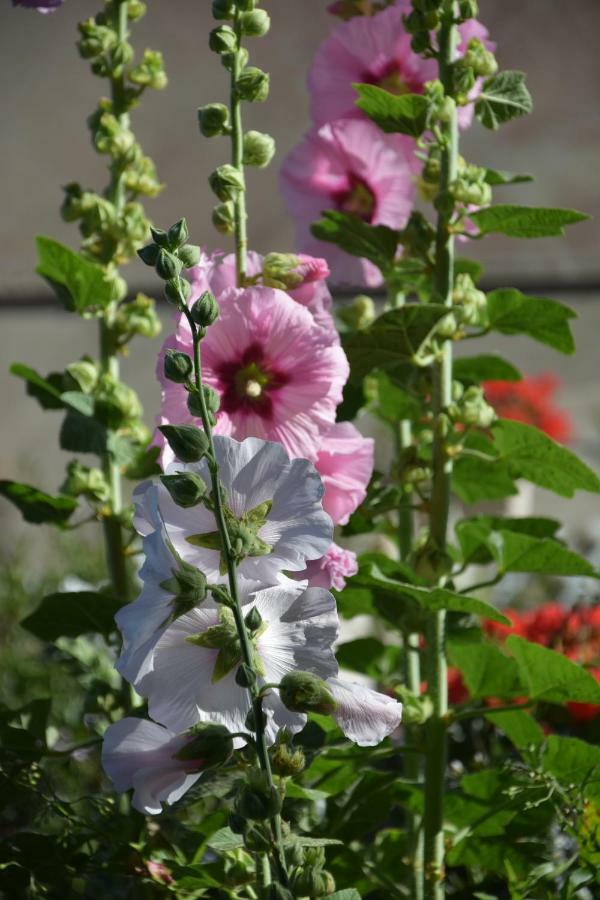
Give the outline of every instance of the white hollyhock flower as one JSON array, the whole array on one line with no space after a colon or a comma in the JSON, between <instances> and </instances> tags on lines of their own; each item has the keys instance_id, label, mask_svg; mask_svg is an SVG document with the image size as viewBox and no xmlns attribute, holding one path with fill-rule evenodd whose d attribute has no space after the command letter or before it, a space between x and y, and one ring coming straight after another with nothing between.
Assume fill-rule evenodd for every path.
<instances>
[{"instance_id":1,"label":"white hollyhock flower","mask_svg":"<svg viewBox=\"0 0 600 900\"><path fill-rule=\"evenodd\" d=\"M223 723L232 733L246 730L245 721L250 705L248 691L236 683L235 676L241 657L237 635L230 610L209 600L179 618L162 635L154 647L152 669L140 681L136 689L148 699L149 713L155 720L176 731L183 731L199 722ZM259 672L258 684L279 683L286 674L296 669L310 670L324 679L338 673L332 646L338 634L338 620L334 598L323 588L307 588L288 579L285 585L267 588L253 593L244 587L241 600L244 617L254 608L257 612L252 640L255 669ZM267 739L272 743L278 730L284 726L294 734L304 727L307 716L287 710L275 690L265 695L263 705L267 718Z\"/></svg>"},{"instance_id":2,"label":"white hollyhock flower","mask_svg":"<svg viewBox=\"0 0 600 900\"><path fill-rule=\"evenodd\" d=\"M279 444L252 438L239 442L229 437L215 436L214 442L220 480L226 492L226 518L233 544L237 538L243 541L250 554L238 564L239 577L275 585L284 571L302 571L308 562L324 555L332 541L332 522L322 508L323 484L313 465L304 459L291 460ZM146 535L157 529L156 509L164 523L166 534L181 558L201 570L212 583L225 582L226 575L214 513L203 504L188 508L177 507L160 480L143 482L135 491L136 511L135 525L140 534ZM210 488L208 462L204 459L197 463L171 463L166 470L167 475L187 470L199 474Z\"/></svg>"},{"instance_id":3,"label":"white hollyhock flower","mask_svg":"<svg viewBox=\"0 0 600 900\"><path fill-rule=\"evenodd\" d=\"M109 726L105 733L102 752L102 765L119 792L134 788L132 804L139 812L156 815L162 811L162 802L173 804L183 796L202 774L202 765L201 761L180 760L174 757L190 740L189 736L177 734L153 722L135 718L125 718Z\"/></svg>"},{"instance_id":4,"label":"white hollyhock flower","mask_svg":"<svg viewBox=\"0 0 600 900\"><path fill-rule=\"evenodd\" d=\"M393 698L368 688L361 684L329 677L326 682L335 702L335 709L330 713L347 738L360 746L373 746L378 744L388 736L399 726L402 716L402 704Z\"/></svg>"}]
</instances>

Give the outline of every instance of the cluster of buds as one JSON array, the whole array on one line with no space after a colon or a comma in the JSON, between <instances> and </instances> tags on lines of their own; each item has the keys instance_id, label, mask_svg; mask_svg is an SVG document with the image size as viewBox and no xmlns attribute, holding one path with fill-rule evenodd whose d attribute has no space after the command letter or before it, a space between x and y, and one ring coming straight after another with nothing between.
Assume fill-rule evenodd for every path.
<instances>
[{"instance_id":1,"label":"cluster of buds","mask_svg":"<svg viewBox=\"0 0 600 900\"><path fill-rule=\"evenodd\" d=\"M468 273L459 273L455 279L455 285L452 294L452 304L459 309L462 322L469 325L476 325L481 323L485 317L486 305L487 302L485 293L476 287L471 277Z\"/></svg>"},{"instance_id":2,"label":"cluster of buds","mask_svg":"<svg viewBox=\"0 0 600 900\"><path fill-rule=\"evenodd\" d=\"M335 881L331 873L325 870L325 853L323 847L302 847L297 845L290 855L294 857L293 862L294 864L290 874L290 885L293 892L292 896L315 898L328 896L334 893L336 888Z\"/></svg>"},{"instance_id":3,"label":"cluster of buds","mask_svg":"<svg viewBox=\"0 0 600 900\"><path fill-rule=\"evenodd\" d=\"M248 65L248 53L242 46L242 38L262 37L268 33L271 19L265 10L258 8L254 0L213 0L212 9L214 19L223 22L210 32L209 45L211 50L221 56L223 64L231 75L232 112L222 103L209 103L198 110L199 129L205 137L232 136L234 164L225 164L216 168L209 177L210 186L220 202L213 211L213 224L221 234L232 234L234 230L236 201L245 190L244 166L266 167L275 155L275 141L270 135L253 130L242 135L239 111L240 102L265 102L269 92L269 75L258 67Z\"/></svg>"},{"instance_id":4,"label":"cluster of buds","mask_svg":"<svg viewBox=\"0 0 600 900\"><path fill-rule=\"evenodd\" d=\"M411 47L415 54L426 54L432 50L431 33L440 25L440 16L443 10L444 0L413 0L411 13L404 17L404 22L407 32L412 36Z\"/></svg>"},{"instance_id":5,"label":"cluster of buds","mask_svg":"<svg viewBox=\"0 0 600 900\"><path fill-rule=\"evenodd\" d=\"M486 179L487 172L485 168L480 167L467 163L463 158L459 158L457 179L450 184L450 189L456 202L469 206L486 206L490 204L492 197L492 190Z\"/></svg>"},{"instance_id":6,"label":"cluster of buds","mask_svg":"<svg viewBox=\"0 0 600 900\"><path fill-rule=\"evenodd\" d=\"M465 389L460 382L456 381L452 385L452 402L448 408L448 415L454 423L459 423L465 426L472 426L484 429L488 429L493 424L497 417L495 410L485 399L483 388L477 385L471 385Z\"/></svg>"},{"instance_id":7,"label":"cluster of buds","mask_svg":"<svg viewBox=\"0 0 600 900\"><path fill-rule=\"evenodd\" d=\"M200 251L198 247L186 243L189 236L186 219L180 219L166 231L154 228L150 229L153 241L138 251L138 256L146 265L154 267L159 278L165 282L164 292L168 301L180 308L185 305L191 294L191 285L181 274L184 269L189 269L198 264L200 257Z\"/></svg>"}]
</instances>

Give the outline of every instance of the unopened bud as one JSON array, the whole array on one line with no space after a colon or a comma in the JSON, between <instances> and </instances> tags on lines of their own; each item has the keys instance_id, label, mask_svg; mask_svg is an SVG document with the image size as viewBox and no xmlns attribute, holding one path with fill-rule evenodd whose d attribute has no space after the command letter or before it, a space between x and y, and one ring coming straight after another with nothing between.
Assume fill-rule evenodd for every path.
<instances>
[{"instance_id":1,"label":"unopened bud","mask_svg":"<svg viewBox=\"0 0 600 900\"><path fill-rule=\"evenodd\" d=\"M233 203L229 201L215 206L212 215L212 223L218 232L225 235L230 235L234 233L235 225L235 216Z\"/></svg>"},{"instance_id":2,"label":"unopened bud","mask_svg":"<svg viewBox=\"0 0 600 900\"><path fill-rule=\"evenodd\" d=\"M240 686L246 688L253 686L256 682L257 675L252 668L243 662L238 668L236 672L235 679L236 683Z\"/></svg>"},{"instance_id":3,"label":"unopened bud","mask_svg":"<svg viewBox=\"0 0 600 900\"><path fill-rule=\"evenodd\" d=\"M189 237L189 233L187 223L185 218L182 218L169 228L167 235L170 249L175 250L185 244Z\"/></svg>"},{"instance_id":4,"label":"unopened bud","mask_svg":"<svg viewBox=\"0 0 600 900\"><path fill-rule=\"evenodd\" d=\"M160 247L165 249L169 249L168 233L164 230L151 227L150 229L151 233L154 243Z\"/></svg>"},{"instance_id":5,"label":"unopened bud","mask_svg":"<svg viewBox=\"0 0 600 900\"><path fill-rule=\"evenodd\" d=\"M181 261L166 249L161 248L158 253L155 268L159 277L165 281L169 281L178 277L182 269L182 265Z\"/></svg>"},{"instance_id":6,"label":"unopened bud","mask_svg":"<svg viewBox=\"0 0 600 900\"><path fill-rule=\"evenodd\" d=\"M337 707L333 696L329 690L325 681L309 672L294 671L285 675L280 684L280 699L289 710L297 712L312 712L324 714L331 714Z\"/></svg>"},{"instance_id":7,"label":"unopened bud","mask_svg":"<svg viewBox=\"0 0 600 900\"><path fill-rule=\"evenodd\" d=\"M243 12L240 16L240 21L242 34L249 37L262 37L268 33L270 26L270 18L267 12L261 9L257 9L247 12Z\"/></svg>"},{"instance_id":8,"label":"unopened bud","mask_svg":"<svg viewBox=\"0 0 600 900\"><path fill-rule=\"evenodd\" d=\"M230 164L224 164L213 171L209 177L209 185L217 197L222 201L233 200L239 192L245 189L243 174L234 166Z\"/></svg>"},{"instance_id":9,"label":"unopened bud","mask_svg":"<svg viewBox=\"0 0 600 900\"><path fill-rule=\"evenodd\" d=\"M223 20L232 19L235 14L235 3L231 0L213 0L212 7L212 13L214 18L218 20Z\"/></svg>"},{"instance_id":10,"label":"unopened bud","mask_svg":"<svg viewBox=\"0 0 600 900\"><path fill-rule=\"evenodd\" d=\"M247 628L253 632L258 630L261 626L263 622L262 616L257 608L253 607L246 615L244 620Z\"/></svg>"},{"instance_id":11,"label":"unopened bud","mask_svg":"<svg viewBox=\"0 0 600 900\"><path fill-rule=\"evenodd\" d=\"M201 133L206 137L211 137L221 135L228 133L229 127L228 121L229 117L229 110L224 104L218 103L212 103L198 109L198 120Z\"/></svg>"},{"instance_id":12,"label":"unopened bud","mask_svg":"<svg viewBox=\"0 0 600 900\"><path fill-rule=\"evenodd\" d=\"M177 256L182 263L184 268L188 269L198 265L201 257L201 252L199 247L191 244L185 244L177 250Z\"/></svg>"},{"instance_id":13,"label":"unopened bud","mask_svg":"<svg viewBox=\"0 0 600 900\"><path fill-rule=\"evenodd\" d=\"M205 432L192 425L162 425L158 428L166 439L176 458L183 462L196 462L202 459L209 449L209 441Z\"/></svg>"},{"instance_id":14,"label":"unopened bud","mask_svg":"<svg viewBox=\"0 0 600 900\"><path fill-rule=\"evenodd\" d=\"M304 770L306 762L303 751L299 748L295 749L286 742L279 742L271 749L271 759L273 771L278 775L282 777L291 777L299 774Z\"/></svg>"},{"instance_id":15,"label":"unopened bud","mask_svg":"<svg viewBox=\"0 0 600 900\"><path fill-rule=\"evenodd\" d=\"M219 315L219 307L215 297L210 291L205 291L195 302L191 308L190 313L195 323L203 327L208 327L214 323Z\"/></svg>"},{"instance_id":16,"label":"unopened bud","mask_svg":"<svg viewBox=\"0 0 600 900\"><path fill-rule=\"evenodd\" d=\"M171 497L178 507L189 508L198 505L206 493L207 489L206 485L200 476L193 472L178 472L178 473L160 476L161 482L167 489Z\"/></svg>"},{"instance_id":17,"label":"unopened bud","mask_svg":"<svg viewBox=\"0 0 600 900\"><path fill-rule=\"evenodd\" d=\"M282 801L278 790L272 785L265 773L255 770L248 773L248 783L243 785L236 799L235 809L237 813L245 818L258 821L272 818L281 812Z\"/></svg>"},{"instance_id":18,"label":"unopened bud","mask_svg":"<svg viewBox=\"0 0 600 900\"><path fill-rule=\"evenodd\" d=\"M188 382L193 372L193 364L191 358L186 354L182 352L169 349L166 352L164 360L164 374L167 379L176 383L182 384Z\"/></svg>"},{"instance_id":19,"label":"unopened bud","mask_svg":"<svg viewBox=\"0 0 600 900\"><path fill-rule=\"evenodd\" d=\"M269 164L275 155L275 141L270 135L256 131L249 131L244 135L243 144L243 164L263 168Z\"/></svg>"},{"instance_id":20,"label":"unopened bud","mask_svg":"<svg viewBox=\"0 0 600 900\"><path fill-rule=\"evenodd\" d=\"M188 732L192 738L174 755L174 758L183 761L197 761L201 764L201 768L206 768L222 764L230 758L233 752L233 740L226 727L212 723L199 723Z\"/></svg>"},{"instance_id":21,"label":"unopened bud","mask_svg":"<svg viewBox=\"0 0 600 900\"><path fill-rule=\"evenodd\" d=\"M209 48L214 52L220 54L232 52L236 50L237 46L237 37L234 30L229 25L221 25L211 31L209 35Z\"/></svg>"},{"instance_id":22,"label":"unopened bud","mask_svg":"<svg viewBox=\"0 0 600 900\"><path fill-rule=\"evenodd\" d=\"M238 94L241 99L250 102L263 102L267 99L269 92L269 74L256 67L247 67L240 75L237 81L236 88Z\"/></svg>"},{"instance_id":23,"label":"unopened bud","mask_svg":"<svg viewBox=\"0 0 600 900\"><path fill-rule=\"evenodd\" d=\"M151 243L137 251L137 255L146 265L155 267L160 249L155 243Z\"/></svg>"},{"instance_id":24,"label":"unopened bud","mask_svg":"<svg viewBox=\"0 0 600 900\"><path fill-rule=\"evenodd\" d=\"M190 608L203 602L206 596L207 586L205 574L180 558L178 568L171 569L172 577L160 583L160 587L173 596L176 600Z\"/></svg>"},{"instance_id":25,"label":"unopened bud","mask_svg":"<svg viewBox=\"0 0 600 900\"><path fill-rule=\"evenodd\" d=\"M178 277L165 281L164 292L167 299L178 306L184 305L191 295L191 285L185 278Z\"/></svg>"}]
</instances>

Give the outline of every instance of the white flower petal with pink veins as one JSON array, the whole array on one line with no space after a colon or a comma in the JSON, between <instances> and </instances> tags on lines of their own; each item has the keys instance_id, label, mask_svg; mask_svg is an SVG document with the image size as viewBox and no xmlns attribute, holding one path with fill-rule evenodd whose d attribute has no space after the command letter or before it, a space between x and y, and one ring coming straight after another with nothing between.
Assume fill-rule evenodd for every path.
<instances>
[{"instance_id":1,"label":"white flower petal with pink veins","mask_svg":"<svg viewBox=\"0 0 600 900\"><path fill-rule=\"evenodd\" d=\"M344 734L352 741L360 746L373 746L378 744L392 733L400 725L402 714L402 704L387 695L375 691L355 682L344 681L334 677L327 679L327 683L336 703L336 708L332 715Z\"/></svg>"},{"instance_id":2,"label":"white flower petal with pink veins","mask_svg":"<svg viewBox=\"0 0 600 900\"><path fill-rule=\"evenodd\" d=\"M202 773L195 761L175 759L175 755L192 738L171 731L153 722L136 718L125 718L109 726L105 733L102 751L102 766L113 782L117 791L134 790L132 804L139 812L156 815L162 811L162 803L173 804L183 796L199 778Z\"/></svg>"},{"instance_id":3,"label":"white flower petal with pink veins","mask_svg":"<svg viewBox=\"0 0 600 900\"><path fill-rule=\"evenodd\" d=\"M227 495L227 503L233 515L239 518L267 501L271 504L265 523L256 534L272 548L269 553L244 559L237 567L240 578L267 584L277 584L283 571L301 571L309 561L323 556L332 541L332 521L322 507L323 485L313 465L305 460L291 460L280 445L255 438L248 438L241 442L228 437L215 436L214 443L220 478ZM157 516L152 511L157 508L168 538L181 558L203 571L209 581L215 583L227 580L220 568L220 551L203 548L189 541L192 536L214 533L218 530L214 514L201 504L188 509L177 507L160 480L143 482L134 493L137 510L135 521L136 528L142 535L156 529ZM204 459L197 463L173 463L166 468L167 473L189 471L200 475L210 488L208 464Z\"/></svg>"},{"instance_id":4,"label":"white flower petal with pink veins","mask_svg":"<svg viewBox=\"0 0 600 900\"><path fill-rule=\"evenodd\" d=\"M138 691L147 698L151 717L176 732L184 731L199 722L212 722L224 725L232 732L246 731L245 720L250 708L249 692L235 682L237 663L227 675L212 681L219 651L191 643L189 638L202 633L219 622L219 606L208 600L203 605L178 618L158 640L153 653L153 667L137 686ZM244 617L253 606L259 610L265 628L256 641L255 649L263 669L258 684L278 683L285 674L297 669L310 671L322 678L336 675L338 670L332 646L337 637L339 624L334 599L329 592L321 588L307 588L304 584L286 580L286 584L242 595L241 601ZM267 740L272 744L279 729L285 727L294 734L305 726L306 716L283 708L276 691L269 691L262 703L267 717Z\"/></svg>"}]
</instances>

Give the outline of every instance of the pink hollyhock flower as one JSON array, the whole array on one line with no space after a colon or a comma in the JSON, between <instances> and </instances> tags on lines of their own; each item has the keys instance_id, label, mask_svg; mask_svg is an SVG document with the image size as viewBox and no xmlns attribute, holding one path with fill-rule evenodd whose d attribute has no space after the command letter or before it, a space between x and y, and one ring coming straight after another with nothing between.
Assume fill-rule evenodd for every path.
<instances>
[{"instance_id":1,"label":"pink hollyhock flower","mask_svg":"<svg viewBox=\"0 0 600 900\"><path fill-rule=\"evenodd\" d=\"M309 309L317 323L333 331L334 326L331 312L332 302L326 281L329 276L329 268L325 259L298 254L296 268L292 270L285 290L292 299ZM193 291L190 302L198 298L202 292L210 289L218 298L226 288L236 288L236 267L234 254L215 253L211 255L203 255L199 264L190 271ZM246 277L249 282L264 283L264 270L270 257L284 254L270 254L267 258L251 250L247 255L247 268ZM286 257L294 257L290 253ZM276 285L266 284L272 287Z\"/></svg>"},{"instance_id":2,"label":"pink hollyhock flower","mask_svg":"<svg viewBox=\"0 0 600 900\"><path fill-rule=\"evenodd\" d=\"M413 178L420 167L413 153L412 141L401 136L384 134L372 123L355 119L346 119L329 123L309 132L285 159L281 172L282 191L289 210L296 223L297 247L304 252L325 255L335 281L356 286L363 284L372 287L381 284L381 273L371 262L348 255L333 245L322 242L311 236L310 227L325 209L334 209L356 215L370 224L384 224L398 229L405 225L412 209L415 192Z\"/></svg>"},{"instance_id":3,"label":"pink hollyhock flower","mask_svg":"<svg viewBox=\"0 0 600 900\"><path fill-rule=\"evenodd\" d=\"M311 116L317 126L342 118L363 117L363 113L356 107L357 94L352 85L356 83L374 84L394 94L423 93L425 83L438 77L436 60L422 58L411 49L411 37L405 30L403 17L407 12L406 3L402 2L372 16L358 16L338 25L317 51L308 78L311 101ZM478 38L489 48L493 48L486 27L472 19L459 26L460 40L458 54L463 55L471 38ZM473 106L460 107L458 114L460 128L467 128L472 119ZM474 99L480 91L480 80L469 99Z\"/></svg>"},{"instance_id":4,"label":"pink hollyhock flower","mask_svg":"<svg viewBox=\"0 0 600 900\"><path fill-rule=\"evenodd\" d=\"M329 426L323 434L323 442L315 464L324 484L323 508L327 511L335 524L347 524L350 516L366 496L366 491L373 469L374 440L363 437L353 424L346 422L341 422Z\"/></svg>"},{"instance_id":5,"label":"pink hollyhock flower","mask_svg":"<svg viewBox=\"0 0 600 900\"><path fill-rule=\"evenodd\" d=\"M359 569L355 553L332 543L324 556L318 559L308 562L307 567L301 572L293 573L293 577L300 581L307 580L310 587L322 587L328 589L342 590L346 584L345 578L355 575Z\"/></svg>"},{"instance_id":6,"label":"pink hollyhock flower","mask_svg":"<svg viewBox=\"0 0 600 900\"><path fill-rule=\"evenodd\" d=\"M323 428L332 424L348 373L348 363L333 326L328 330L317 324L309 311L280 290L258 286L242 290L228 288L219 296L220 316L208 330L202 344L203 380L220 394L221 401L215 432L241 440L251 436L279 442L291 456L315 461L321 448ZM160 424L200 423L189 414L186 403L187 393L183 387L165 379L163 371L164 352L170 347L191 354L192 344L187 322L183 318L175 335L166 340L159 358L158 376L163 386ZM173 459L166 446L161 457L164 466Z\"/></svg>"}]
</instances>

